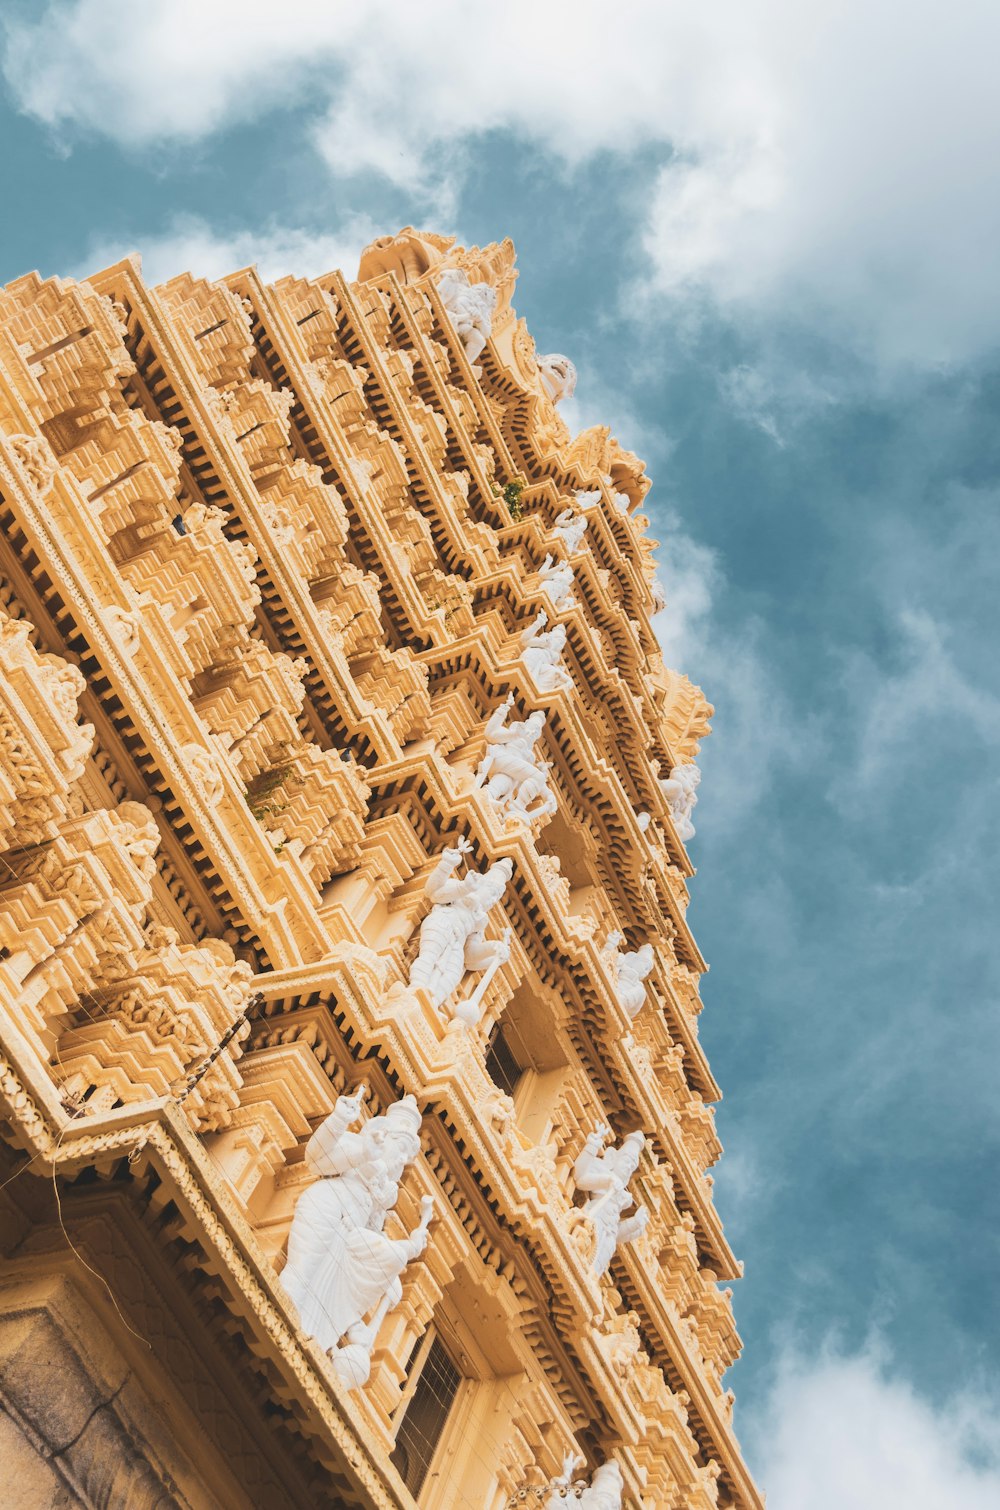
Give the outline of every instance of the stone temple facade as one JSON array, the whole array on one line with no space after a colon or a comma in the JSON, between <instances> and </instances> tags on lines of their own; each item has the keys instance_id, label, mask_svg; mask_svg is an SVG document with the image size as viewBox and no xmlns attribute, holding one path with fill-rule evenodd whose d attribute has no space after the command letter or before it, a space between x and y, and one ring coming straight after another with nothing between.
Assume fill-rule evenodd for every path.
<instances>
[{"instance_id":1,"label":"stone temple facade","mask_svg":"<svg viewBox=\"0 0 1000 1510\"><path fill-rule=\"evenodd\" d=\"M131 259L78 283L29 275L0 290L0 827L0 1471L3 1504L33 1507L500 1507L522 1504L685 1510L762 1506L734 1435L725 1372L740 1351L726 1283L740 1273L711 1200L716 1087L697 1038L701 957L686 920L697 750L712 711L697 688L665 666L649 620L661 602L643 507L644 466L600 427L572 438L555 407L575 383L567 358L541 355L510 304L516 275L511 243L467 250L410 229L367 248L358 276L262 282L252 267L215 284L184 275L151 290Z\"/></svg>"}]
</instances>

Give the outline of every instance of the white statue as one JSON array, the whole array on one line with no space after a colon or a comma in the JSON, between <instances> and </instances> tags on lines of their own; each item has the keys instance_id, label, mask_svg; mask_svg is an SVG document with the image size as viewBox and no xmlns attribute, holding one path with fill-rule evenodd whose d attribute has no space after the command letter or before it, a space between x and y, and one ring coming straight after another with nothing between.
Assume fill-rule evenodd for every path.
<instances>
[{"instance_id":1,"label":"white statue","mask_svg":"<svg viewBox=\"0 0 1000 1510\"><path fill-rule=\"evenodd\" d=\"M569 506L560 513L553 524L554 531L560 535L564 542L568 555L573 555L581 549L584 536L588 526L588 520L577 513L573 507Z\"/></svg>"},{"instance_id":2,"label":"white statue","mask_svg":"<svg viewBox=\"0 0 1000 1510\"><path fill-rule=\"evenodd\" d=\"M568 600L571 600L574 577L573 567L566 561L556 562L551 554L547 554L544 562L538 573L541 580L543 589L556 609L568 605Z\"/></svg>"},{"instance_id":3,"label":"white statue","mask_svg":"<svg viewBox=\"0 0 1000 1510\"><path fill-rule=\"evenodd\" d=\"M600 489L590 491L578 490L575 494L576 501L581 509L588 509L600 503L602 496Z\"/></svg>"},{"instance_id":4,"label":"white statue","mask_svg":"<svg viewBox=\"0 0 1000 1510\"><path fill-rule=\"evenodd\" d=\"M487 283L470 284L468 275L458 268L445 268L437 279L438 292L471 364L477 361L492 333L492 317L496 303L496 290Z\"/></svg>"},{"instance_id":5,"label":"white statue","mask_svg":"<svg viewBox=\"0 0 1000 1510\"><path fill-rule=\"evenodd\" d=\"M664 611L667 605L667 601L665 589L661 580L658 575L654 575L651 584L652 605L654 614Z\"/></svg>"},{"instance_id":6,"label":"white statue","mask_svg":"<svg viewBox=\"0 0 1000 1510\"><path fill-rule=\"evenodd\" d=\"M563 399L572 397L577 383L577 374L575 366L569 358L559 353L536 356L543 387L553 403L557 403Z\"/></svg>"},{"instance_id":7,"label":"white statue","mask_svg":"<svg viewBox=\"0 0 1000 1510\"><path fill-rule=\"evenodd\" d=\"M668 805L677 835L685 843L694 836L695 830L691 817L698 800L696 793L701 777L697 764L689 763L675 766L669 777L660 779L660 786Z\"/></svg>"},{"instance_id":8,"label":"white statue","mask_svg":"<svg viewBox=\"0 0 1000 1510\"><path fill-rule=\"evenodd\" d=\"M541 693L559 690L573 691L573 684L571 676L562 665L562 656L567 638L566 625L559 624L547 632L543 632L548 621L546 613L541 609L532 624L521 633L520 642L522 652L521 660Z\"/></svg>"},{"instance_id":9,"label":"white statue","mask_svg":"<svg viewBox=\"0 0 1000 1510\"><path fill-rule=\"evenodd\" d=\"M655 960L652 944L645 944L637 951L621 952L619 947L624 940L624 935L616 931L609 934L601 953L615 981L617 999L624 1010L631 1019L636 1017L644 1004L646 996L645 980L652 970Z\"/></svg>"},{"instance_id":10,"label":"white statue","mask_svg":"<svg viewBox=\"0 0 1000 1510\"><path fill-rule=\"evenodd\" d=\"M542 733L546 719L545 711L534 711L526 719L507 724L507 716L515 701L512 692L492 715L486 726L487 750L476 777L476 786L483 786L504 816L529 823L557 812L557 802L548 785L548 768L534 753L534 747Z\"/></svg>"},{"instance_id":11,"label":"white statue","mask_svg":"<svg viewBox=\"0 0 1000 1510\"><path fill-rule=\"evenodd\" d=\"M347 1130L359 1117L366 1087L362 1086L353 1094L340 1096L335 1107L306 1144L306 1165L319 1176L298 1198L288 1241L288 1259L280 1280L298 1309L302 1330L328 1352L337 1375L351 1388L368 1381L371 1353L382 1320L403 1298L400 1276L409 1262L425 1250L433 1203L431 1196L422 1199L420 1222L409 1236L394 1240L383 1235L384 1224L398 1197L398 1186L406 1167L419 1155L421 1117L414 1098L408 1095L389 1107L384 1115L371 1117L356 1134Z\"/></svg>"},{"instance_id":12,"label":"white statue","mask_svg":"<svg viewBox=\"0 0 1000 1510\"><path fill-rule=\"evenodd\" d=\"M584 1490L576 1504L584 1510L621 1510L624 1482L622 1471L617 1462L610 1461L597 1468L592 1477L590 1487Z\"/></svg>"},{"instance_id":13,"label":"white statue","mask_svg":"<svg viewBox=\"0 0 1000 1510\"><path fill-rule=\"evenodd\" d=\"M513 861L507 857L491 865L485 873L471 871L459 879L452 874L473 846L463 837L454 846L446 848L426 884L426 894L434 905L420 927L419 952L410 972L409 986L427 991L435 1007L442 1008L469 970L487 972L471 1000L453 1005L448 1016L469 1023L477 1021L484 987L510 955L510 928L500 940L488 941L483 937L491 909L500 901L513 870Z\"/></svg>"},{"instance_id":14,"label":"white statue","mask_svg":"<svg viewBox=\"0 0 1000 1510\"><path fill-rule=\"evenodd\" d=\"M644 1231L649 1219L648 1209L642 1208L625 1218L622 1213L636 1202L626 1187L637 1168L645 1143L645 1136L640 1130L628 1134L619 1148L601 1149L611 1133L607 1127L599 1126L590 1134L573 1167L577 1189L590 1193L590 1198L581 1211L594 1227L596 1247L593 1263L596 1274L600 1276L606 1271L619 1244L634 1240Z\"/></svg>"},{"instance_id":15,"label":"white statue","mask_svg":"<svg viewBox=\"0 0 1000 1510\"><path fill-rule=\"evenodd\" d=\"M585 1465L585 1459L572 1452L564 1458L562 1473L548 1487L550 1491L544 1502L543 1510L557 1510L568 1503L594 1510L620 1510L624 1483L620 1467L614 1462L606 1463L595 1470L589 1487L584 1487L582 1481L575 1476Z\"/></svg>"}]
</instances>

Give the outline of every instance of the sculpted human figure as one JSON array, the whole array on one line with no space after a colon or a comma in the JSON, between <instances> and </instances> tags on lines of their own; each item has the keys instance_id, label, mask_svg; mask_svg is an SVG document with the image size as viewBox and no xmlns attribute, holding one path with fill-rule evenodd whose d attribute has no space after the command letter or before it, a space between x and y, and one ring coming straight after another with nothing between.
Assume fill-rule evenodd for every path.
<instances>
[{"instance_id":1,"label":"sculpted human figure","mask_svg":"<svg viewBox=\"0 0 1000 1510\"><path fill-rule=\"evenodd\" d=\"M515 701L511 693L490 718L486 727L487 750L476 778L476 786L482 786L504 814L529 822L554 813L557 808L556 800L548 785L548 769L533 750L544 728L546 716L543 711L534 711L525 719L507 724L507 716Z\"/></svg>"},{"instance_id":2,"label":"sculpted human figure","mask_svg":"<svg viewBox=\"0 0 1000 1510\"><path fill-rule=\"evenodd\" d=\"M595 1510L620 1510L624 1483L621 1469L616 1462L605 1463L595 1470L589 1486L584 1487L576 1475L585 1465L585 1459L571 1452L564 1460L562 1473L551 1483L551 1491L544 1503L544 1510L557 1510L569 1503Z\"/></svg>"},{"instance_id":3,"label":"sculpted human figure","mask_svg":"<svg viewBox=\"0 0 1000 1510\"><path fill-rule=\"evenodd\" d=\"M699 767L693 763L675 765L669 777L660 779L660 786L668 805L678 837L685 843L694 836L695 830L691 817L692 812L698 801L697 790L701 777Z\"/></svg>"},{"instance_id":4,"label":"sculpted human figure","mask_svg":"<svg viewBox=\"0 0 1000 1510\"><path fill-rule=\"evenodd\" d=\"M562 665L562 655L567 639L566 625L559 624L546 632L547 616L542 609L531 625L523 631L520 640L522 652L521 659L540 692L574 689L572 678Z\"/></svg>"},{"instance_id":5,"label":"sculpted human figure","mask_svg":"<svg viewBox=\"0 0 1000 1510\"><path fill-rule=\"evenodd\" d=\"M588 521L571 506L563 510L556 518L553 528L560 535L564 542L568 553L572 555L581 549L584 536L588 526Z\"/></svg>"},{"instance_id":6,"label":"sculpted human figure","mask_svg":"<svg viewBox=\"0 0 1000 1510\"><path fill-rule=\"evenodd\" d=\"M574 1165L574 1176L578 1189L590 1193L590 1198L583 1208L583 1214L594 1226L596 1248L593 1264L597 1276L606 1271L619 1244L637 1238L647 1225L649 1214L644 1207L626 1218L621 1214L635 1202L626 1185L637 1169L645 1141L645 1135L639 1130L628 1134L619 1148L601 1149L610 1135L608 1127L598 1126L589 1136Z\"/></svg>"},{"instance_id":7,"label":"sculpted human figure","mask_svg":"<svg viewBox=\"0 0 1000 1510\"><path fill-rule=\"evenodd\" d=\"M421 924L418 955L410 971L409 986L427 991L434 1005L442 1008L467 972L497 968L510 953L509 933L501 940L487 941L483 935L491 909L500 901L513 870L513 861L507 857L491 865L483 874L470 870L463 878L454 877L454 872L473 846L463 837L453 846L446 848L427 881L426 894L435 905Z\"/></svg>"},{"instance_id":8,"label":"sculpted human figure","mask_svg":"<svg viewBox=\"0 0 1000 1510\"><path fill-rule=\"evenodd\" d=\"M458 268L445 268L438 277L437 285L440 296L471 363L477 361L492 333L492 317L496 303L496 290L487 283L470 284L467 274Z\"/></svg>"},{"instance_id":9,"label":"sculpted human figure","mask_svg":"<svg viewBox=\"0 0 1000 1510\"><path fill-rule=\"evenodd\" d=\"M406 1238L390 1239L382 1232L388 1214L396 1204L400 1178L419 1153L420 1114L412 1095L392 1104L385 1114L368 1119L357 1133L347 1130L359 1119L365 1086L352 1094L340 1096L333 1111L315 1132L306 1147L306 1164L319 1177L298 1198L288 1241L288 1257L281 1281L297 1307L303 1332L315 1338L330 1355L335 1370L350 1388L367 1382L371 1352L381 1322L403 1297L400 1276L410 1261L424 1251L433 1204L431 1197L422 1199L420 1223Z\"/></svg>"},{"instance_id":10,"label":"sculpted human figure","mask_svg":"<svg viewBox=\"0 0 1000 1510\"><path fill-rule=\"evenodd\" d=\"M618 1001L629 1017L634 1019L644 1004L646 996L645 978L650 974L655 962L654 950L650 944L644 944L639 950L622 953L619 947L624 940L624 935L619 932L611 932L601 952L615 978Z\"/></svg>"},{"instance_id":11,"label":"sculpted human figure","mask_svg":"<svg viewBox=\"0 0 1000 1510\"><path fill-rule=\"evenodd\" d=\"M569 562L556 562L551 554L547 554L539 573L543 589L556 609L568 605L568 601L571 597L574 578L573 569Z\"/></svg>"}]
</instances>

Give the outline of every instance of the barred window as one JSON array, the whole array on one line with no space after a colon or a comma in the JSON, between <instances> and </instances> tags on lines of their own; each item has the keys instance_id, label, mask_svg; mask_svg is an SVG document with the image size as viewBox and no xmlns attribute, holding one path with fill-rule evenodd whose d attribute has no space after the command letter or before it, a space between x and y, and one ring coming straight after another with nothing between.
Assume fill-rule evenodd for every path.
<instances>
[{"instance_id":1,"label":"barred window","mask_svg":"<svg viewBox=\"0 0 1000 1510\"><path fill-rule=\"evenodd\" d=\"M411 1367L414 1377L408 1378L406 1388L407 1395L392 1452L391 1460L411 1493L416 1497L423 1487L434 1453L442 1437L449 1414L463 1378L436 1333L427 1347L416 1349Z\"/></svg>"},{"instance_id":2,"label":"barred window","mask_svg":"<svg viewBox=\"0 0 1000 1510\"><path fill-rule=\"evenodd\" d=\"M495 1084L508 1095L513 1096L515 1088L524 1072L524 1068L515 1055L505 1035L502 1024L497 1024L492 1033L488 1045L485 1060L486 1071Z\"/></svg>"}]
</instances>

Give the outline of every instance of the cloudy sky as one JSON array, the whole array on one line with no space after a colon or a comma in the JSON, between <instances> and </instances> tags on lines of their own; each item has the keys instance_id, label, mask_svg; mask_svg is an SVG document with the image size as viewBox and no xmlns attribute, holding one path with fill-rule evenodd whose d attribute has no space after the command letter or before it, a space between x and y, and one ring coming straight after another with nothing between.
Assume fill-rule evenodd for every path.
<instances>
[{"instance_id":1,"label":"cloudy sky","mask_svg":"<svg viewBox=\"0 0 1000 1510\"><path fill-rule=\"evenodd\" d=\"M1000 8L986 0L871 0L574 1L265 4L252 0L75 0L54 4L4 3L0 282L29 270L84 273L136 248L154 282L187 267L210 277L255 260L266 276L355 268L364 241L411 221L479 244L512 235L522 271L515 300L543 349L568 352L581 372L570 425L606 422L647 460L655 485L650 501L671 601L659 623L668 658L702 683L719 710L703 761L692 922L711 965L702 1034L727 1097L718 1119L728 1152L717 1172L717 1198L748 1272L736 1296L746 1355L733 1372L739 1433L774 1510L982 1510L1000 1505L997 1313L998 805L997 559L1000 540L1000 299L997 295Z\"/></svg>"}]
</instances>

